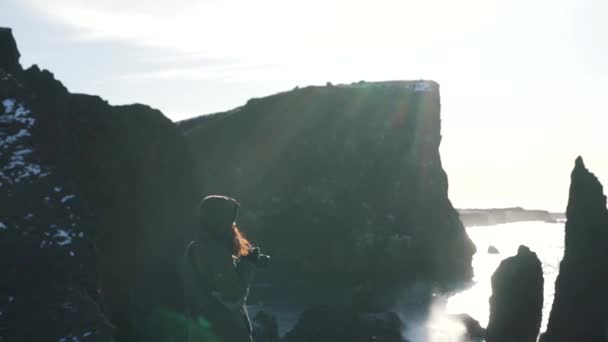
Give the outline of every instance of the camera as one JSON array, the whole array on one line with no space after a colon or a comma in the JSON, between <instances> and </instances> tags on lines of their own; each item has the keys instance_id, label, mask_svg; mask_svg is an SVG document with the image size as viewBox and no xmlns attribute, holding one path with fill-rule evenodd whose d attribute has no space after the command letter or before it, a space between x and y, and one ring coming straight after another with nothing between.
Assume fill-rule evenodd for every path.
<instances>
[{"instance_id":1,"label":"camera","mask_svg":"<svg viewBox=\"0 0 608 342\"><path fill-rule=\"evenodd\" d=\"M250 249L249 253L245 258L249 261L255 264L258 268L263 268L267 267L270 261L270 256L266 254L261 253L261 251L259 247L254 247Z\"/></svg>"}]
</instances>

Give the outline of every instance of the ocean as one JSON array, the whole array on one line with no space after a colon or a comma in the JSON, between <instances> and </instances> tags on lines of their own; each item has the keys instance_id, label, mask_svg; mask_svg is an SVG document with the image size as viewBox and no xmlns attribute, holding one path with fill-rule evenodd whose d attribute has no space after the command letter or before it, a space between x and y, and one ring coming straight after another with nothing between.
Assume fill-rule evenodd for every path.
<instances>
[{"instance_id":1,"label":"ocean","mask_svg":"<svg viewBox=\"0 0 608 342\"><path fill-rule=\"evenodd\" d=\"M395 311L404 319L406 326L405 335L411 342L460 342L464 333L464 326L450 318L450 314L458 314L465 313L479 321L482 327L487 327L489 315L489 299L491 295L491 277L502 260L516 254L519 246L524 244L537 254L542 263L544 278L544 300L541 332L545 330L552 304L555 284L564 250L564 223L521 222L490 226L483 226L466 228L468 234L478 249L473 258L472 264L474 271L473 286L447 294L436 293L433 297L432 304L428 311L417 318L413 318L411 312L402 311L396 307ZM249 307L252 318L259 309L265 309L273 313L277 318L281 335L287 332L297 321L300 312L304 307L282 305L267 303L263 305L253 305ZM403 298L415 302L421 293L427 293L428 284L422 283L412 289L404 289ZM488 254L489 245L498 248L499 254Z\"/></svg>"},{"instance_id":2,"label":"ocean","mask_svg":"<svg viewBox=\"0 0 608 342\"><path fill-rule=\"evenodd\" d=\"M478 252L473 256L474 280L474 285L470 288L455 294L448 299L447 306L447 313L466 313L479 321L482 326L487 326L489 315L489 298L491 294L491 277L503 259L516 254L519 245L526 245L537 254L542 264L544 276L544 293L543 320L541 331L546 327L553 300L555 285L555 281L559 271L559 264L564 254L564 235L565 223L525 222L520 222L491 226L473 227L467 228L467 233L476 245ZM487 248L492 245L499 249L499 254L489 254Z\"/></svg>"},{"instance_id":3,"label":"ocean","mask_svg":"<svg viewBox=\"0 0 608 342\"><path fill-rule=\"evenodd\" d=\"M559 271L559 264L563 256L565 223L527 222L520 222L491 226L469 227L466 231L478 249L473 258L472 264L474 271L473 286L448 294L437 294L433 301L428 313L420 320L406 320L407 330L403 333L411 342L462 342L465 331L464 326L452 318L451 314L466 313L478 321L482 327L486 327L489 319L489 299L491 295L491 277L502 260L516 254L519 245L526 245L537 254L542 264L544 279L544 300L541 333L545 330L548 320L553 300L555 285L555 281ZM494 246L499 250L498 254L488 254L488 246Z\"/></svg>"}]
</instances>

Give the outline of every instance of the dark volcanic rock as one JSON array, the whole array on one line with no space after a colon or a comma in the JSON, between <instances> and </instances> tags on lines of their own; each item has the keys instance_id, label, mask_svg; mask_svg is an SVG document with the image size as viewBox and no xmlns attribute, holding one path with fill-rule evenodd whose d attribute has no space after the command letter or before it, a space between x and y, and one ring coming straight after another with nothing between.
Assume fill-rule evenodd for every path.
<instances>
[{"instance_id":1,"label":"dark volcanic rock","mask_svg":"<svg viewBox=\"0 0 608 342\"><path fill-rule=\"evenodd\" d=\"M572 172L567 215L564 256L560 265L560 270L555 287L555 295L547 329L543 338L543 342L558 342L575 341L598 342L607 340L607 298L606 289L608 285L608 212L602 186L596 177L586 169L583 160L579 157Z\"/></svg>"},{"instance_id":2,"label":"dark volcanic rock","mask_svg":"<svg viewBox=\"0 0 608 342\"><path fill-rule=\"evenodd\" d=\"M510 342L514 341L523 342L536 342L542 320L543 294L543 286L544 282L541 262L535 253L530 251L527 246L520 246L517 255L503 260L492 277L492 295L490 299L490 316L486 334L486 342Z\"/></svg>"},{"instance_id":3,"label":"dark volcanic rock","mask_svg":"<svg viewBox=\"0 0 608 342\"><path fill-rule=\"evenodd\" d=\"M471 259L475 249L447 196L448 185L439 154L441 136L439 85L429 81L403 81L302 88L268 97L250 100L246 105L229 112L201 117L180 123L195 151L204 193L224 193L238 198L243 204L240 218L242 227L273 256L273 273L288 278L301 277L321 279L326 283L335 280L395 277L423 277L442 282L471 279Z\"/></svg>"},{"instance_id":4,"label":"dark volcanic rock","mask_svg":"<svg viewBox=\"0 0 608 342\"><path fill-rule=\"evenodd\" d=\"M301 316L297 324L292 331L288 332L282 340L284 342L368 342L372 341L393 342L408 342L402 337L402 332L404 328L400 319L395 313L369 314L353 311L349 309L322 307L305 310Z\"/></svg>"},{"instance_id":5,"label":"dark volcanic rock","mask_svg":"<svg viewBox=\"0 0 608 342\"><path fill-rule=\"evenodd\" d=\"M186 141L179 130L160 112L144 105L112 106L98 97L71 93L49 72L32 66L19 77L18 54L9 30L0 29L0 265L3 272L0 287L0 341L112 340L112 336L121 341L146 341L165 338L151 322L156 311L172 312L180 310L182 299L174 264L192 233L192 207L196 204L191 161Z\"/></svg>"},{"instance_id":6,"label":"dark volcanic rock","mask_svg":"<svg viewBox=\"0 0 608 342\"><path fill-rule=\"evenodd\" d=\"M267 312L261 311L257 313L252 321L253 335L255 342L279 342L279 335L278 324L275 317Z\"/></svg>"},{"instance_id":7,"label":"dark volcanic rock","mask_svg":"<svg viewBox=\"0 0 608 342\"><path fill-rule=\"evenodd\" d=\"M0 70L9 75L20 76L23 70L19 62L20 54L10 28L4 28L0 27ZM4 75L0 75L0 79L2 79Z\"/></svg>"},{"instance_id":8,"label":"dark volcanic rock","mask_svg":"<svg viewBox=\"0 0 608 342\"><path fill-rule=\"evenodd\" d=\"M64 175L58 172L52 163L45 161L33 134L39 122L24 99L0 97L0 267L2 274L0 289L0 340L13 341L36 341L81 338L89 336L111 338L113 331L101 307L101 294L98 287L93 239L92 215L82 203L81 194ZM1 83L12 82L5 80Z\"/></svg>"}]
</instances>

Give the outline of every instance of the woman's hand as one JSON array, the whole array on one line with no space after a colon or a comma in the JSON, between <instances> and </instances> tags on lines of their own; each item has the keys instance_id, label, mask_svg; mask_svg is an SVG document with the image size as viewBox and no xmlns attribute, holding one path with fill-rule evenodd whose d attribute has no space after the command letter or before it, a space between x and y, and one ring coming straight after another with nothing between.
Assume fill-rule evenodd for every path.
<instances>
[{"instance_id":1,"label":"woman's hand","mask_svg":"<svg viewBox=\"0 0 608 342\"><path fill-rule=\"evenodd\" d=\"M243 257L242 258L243 260L248 261L252 263L256 266L262 268L266 267L268 264L270 260L270 256L261 253L261 249L258 247L254 247L250 249L250 253Z\"/></svg>"}]
</instances>

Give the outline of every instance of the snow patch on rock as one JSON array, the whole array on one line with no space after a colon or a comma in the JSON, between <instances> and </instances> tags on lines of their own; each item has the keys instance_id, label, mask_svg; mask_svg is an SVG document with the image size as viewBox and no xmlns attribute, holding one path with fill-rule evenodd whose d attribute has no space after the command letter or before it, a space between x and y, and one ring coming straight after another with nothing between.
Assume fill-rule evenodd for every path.
<instances>
[{"instance_id":1,"label":"snow patch on rock","mask_svg":"<svg viewBox=\"0 0 608 342\"><path fill-rule=\"evenodd\" d=\"M2 101L3 107L4 105L4 110L5 114L12 112L16 101L15 99L6 99Z\"/></svg>"},{"instance_id":2,"label":"snow patch on rock","mask_svg":"<svg viewBox=\"0 0 608 342\"><path fill-rule=\"evenodd\" d=\"M31 135L30 130L35 124L36 120L31 116L31 112L22 104L17 102L17 100L11 98L2 100L3 112L0 116L0 153L0 177L2 183L14 184L32 180L42 175L43 171L42 167L38 164L33 156L32 142L28 139ZM43 174L48 175L47 171Z\"/></svg>"},{"instance_id":3,"label":"snow patch on rock","mask_svg":"<svg viewBox=\"0 0 608 342\"><path fill-rule=\"evenodd\" d=\"M28 148L20 150L13 152L14 157L15 156L21 156L25 155L30 154L32 153L32 149Z\"/></svg>"},{"instance_id":4,"label":"snow patch on rock","mask_svg":"<svg viewBox=\"0 0 608 342\"><path fill-rule=\"evenodd\" d=\"M1 134L5 137L0 136L0 146L4 146L5 150L10 145L25 137L31 136L31 134L25 129L21 129L16 133L11 135Z\"/></svg>"},{"instance_id":5,"label":"snow patch on rock","mask_svg":"<svg viewBox=\"0 0 608 342\"><path fill-rule=\"evenodd\" d=\"M70 244L72 243L72 239L70 235L67 231L62 229L58 229L53 237L53 239L55 239L57 244L62 246L65 245Z\"/></svg>"},{"instance_id":6,"label":"snow patch on rock","mask_svg":"<svg viewBox=\"0 0 608 342\"><path fill-rule=\"evenodd\" d=\"M68 195L63 197L60 201L62 202L60 203L64 203L76 197L76 196L72 194L73 195Z\"/></svg>"},{"instance_id":7,"label":"snow patch on rock","mask_svg":"<svg viewBox=\"0 0 608 342\"><path fill-rule=\"evenodd\" d=\"M419 92L427 92L432 90L432 85L430 82L426 81L418 81L420 82L416 82L414 87L414 91Z\"/></svg>"}]
</instances>

